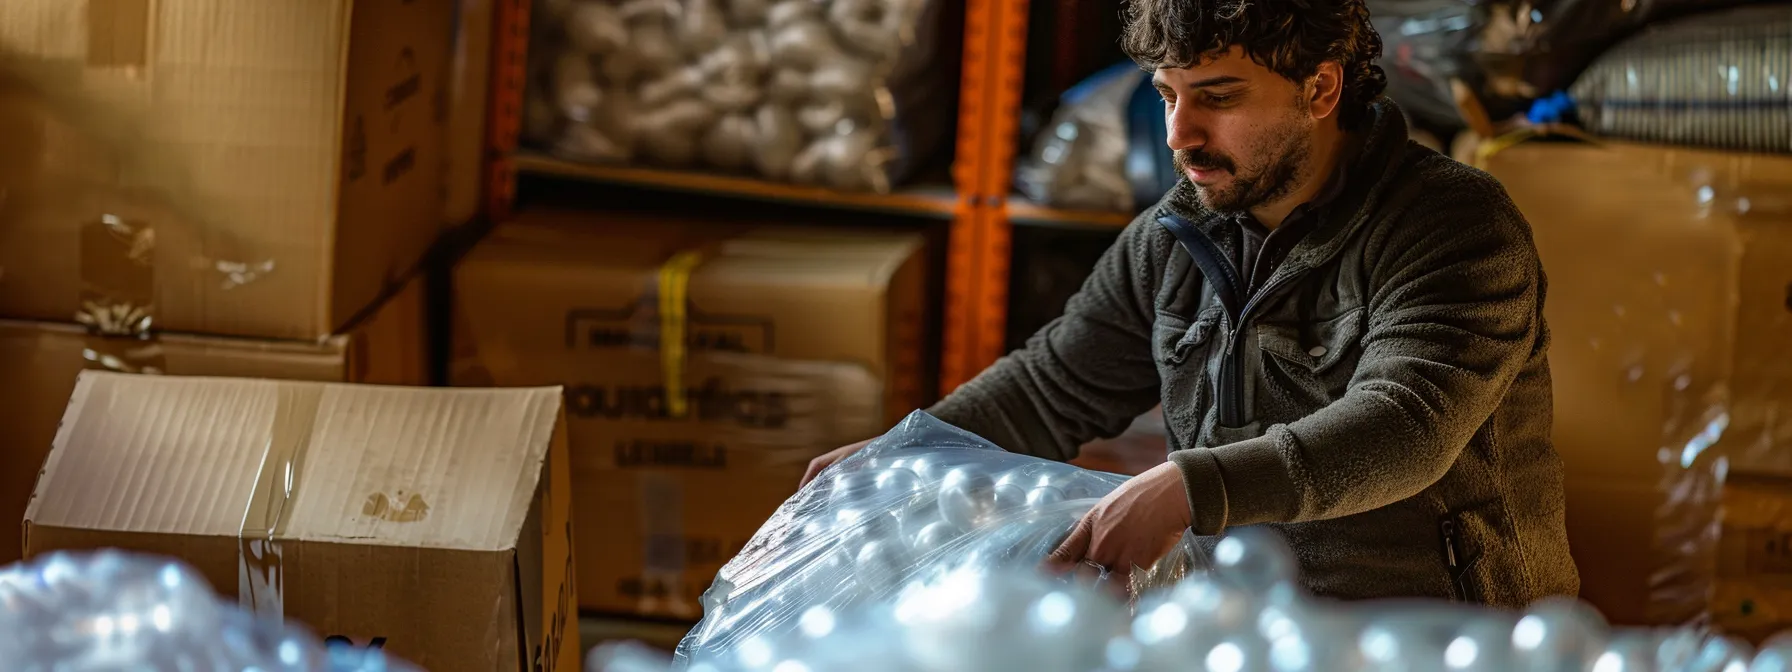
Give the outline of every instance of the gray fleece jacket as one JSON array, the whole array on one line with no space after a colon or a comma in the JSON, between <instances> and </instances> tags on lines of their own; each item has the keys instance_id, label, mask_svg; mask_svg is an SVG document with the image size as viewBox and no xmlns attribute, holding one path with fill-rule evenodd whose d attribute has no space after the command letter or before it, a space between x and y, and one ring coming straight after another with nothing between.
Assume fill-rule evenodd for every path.
<instances>
[{"instance_id":1,"label":"gray fleece jacket","mask_svg":"<svg viewBox=\"0 0 1792 672\"><path fill-rule=\"evenodd\" d=\"M1550 439L1552 403L1543 312L1546 282L1528 225L1494 178L1410 142L1401 113L1386 99L1377 102L1342 190L1256 291L1247 297L1243 275L1233 265L1241 235L1237 224L1202 208L1186 181L1130 224L1059 318L929 411L1015 452L1066 461L1088 440L1118 435L1135 416L1162 402L1173 461L1183 474L1194 530L1208 546L1228 526L1272 525L1294 546L1305 585L1317 594L1339 598L1436 597L1519 607L1544 596L1577 594L1579 581L1565 535L1561 465Z\"/></svg>"}]
</instances>

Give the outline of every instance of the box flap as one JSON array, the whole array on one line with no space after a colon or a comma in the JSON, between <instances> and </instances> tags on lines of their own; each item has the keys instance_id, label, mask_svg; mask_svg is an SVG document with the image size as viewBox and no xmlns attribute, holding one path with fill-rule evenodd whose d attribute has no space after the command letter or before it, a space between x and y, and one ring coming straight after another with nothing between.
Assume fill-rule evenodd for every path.
<instances>
[{"instance_id":1,"label":"box flap","mask_svg":"<svg viewBox=\"0 0 1792 672\"><path fill-rule=\"evenodd\" d=\"M488 390L386 387L238 379L134 376L101 372L82 372L26 517L33 525L212 536L237 536L250 510L275 510L285 539L491 551L512 548L529 509L559 414L558 388ZM290 498L266 495L283 479L291 479Z\"/></svg>"},{"instance_id":2,"label":"box flap","mask_svg":"<svg viewBox=\"0 0 1792 672\"><path fill-rule=\"evenodd\" d=\"M20 558L18 527L78 377L94 352L96 343L85 331L72 325L0 320L0 403L0 518L9 529L0 534L0 565ZM316 343L276 342L164 334L151 345L167 373L187 375L263 377L301 380L342 381L349 376L347 351L350 337L336 337ZM98 344L101 350L125 345L113 339L102 339Z\"/></svg>"}]
</instances>

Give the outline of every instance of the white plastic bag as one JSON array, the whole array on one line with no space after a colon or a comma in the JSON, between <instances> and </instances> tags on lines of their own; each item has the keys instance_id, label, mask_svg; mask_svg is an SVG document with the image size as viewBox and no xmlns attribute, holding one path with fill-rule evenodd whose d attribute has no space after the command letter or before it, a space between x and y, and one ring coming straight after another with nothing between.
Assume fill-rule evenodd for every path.
<instances>
[{"instance_id":1,"label":"white plastic bag","mask_svg":"<svg viewBox=\"0 0 1792 672\"><path fill-rule=\"evenodd\" d=\"M953 115L942 73L951 72L939 39L940 0L559 0L536 3L525 141L573 160L715 170L847 190L887 192L916 169L948 134Z\"/></svg>"}]
</instances>

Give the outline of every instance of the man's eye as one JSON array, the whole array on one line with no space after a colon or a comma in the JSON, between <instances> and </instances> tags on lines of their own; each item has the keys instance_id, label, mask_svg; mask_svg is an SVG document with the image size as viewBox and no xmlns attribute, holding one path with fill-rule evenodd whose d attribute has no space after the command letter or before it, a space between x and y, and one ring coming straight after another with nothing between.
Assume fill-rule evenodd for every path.
<instances>
[{"instance_id":1,"label":"man's eye","mask_svg":"<svg viewBox=\"0 0 1792 672\"><path fill-rule=\"evenodd\" d=\"M1214 104L1224 104L1233 101L1237 96L1233 94L1206 94L1207 101Z\"/></svg>"}]
</instances>

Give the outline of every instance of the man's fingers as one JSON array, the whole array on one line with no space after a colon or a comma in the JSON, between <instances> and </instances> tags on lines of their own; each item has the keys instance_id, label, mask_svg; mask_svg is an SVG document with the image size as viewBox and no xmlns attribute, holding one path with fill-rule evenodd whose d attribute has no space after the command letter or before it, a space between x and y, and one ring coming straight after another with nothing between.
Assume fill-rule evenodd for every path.
<instances>
[{"instance_id":1,"label":"man's fingers","mask_svg":"<svg viewBox=\"0 0 1792 672\"><path fill-rule=\"evenodd\" d=\"M1122 601L1131 601L1131 585L1133 572L1130 565L1120 568L1113 568L1108 576L1104 587L1111 592L1113 596Z\"/></svg>"},{"instance_id":2,"label":"man's fingers","mask_svg":"<svg viewBox=\"0 0 1792 672\"><path fill-rule=\"evenodd\" d=\"M799 489L807 486L818 474L822 470L827 466L823 461L825 457L813 459L809 464L799 484Z\"/></svg>"},{"instance_id":3,"label":"man's fingers","mask_svg":"<svg viewBox=\"0 0 1792 672\"><path fill-rule=\"evenodd\" d=\"M1073 570L1086 556L1092 537L1092 524L1089 516L1084 516L1076 525L1064 541L1046 557L1045 568L1055 573L1065 573Z\"/></svg>"}]
</instances>

